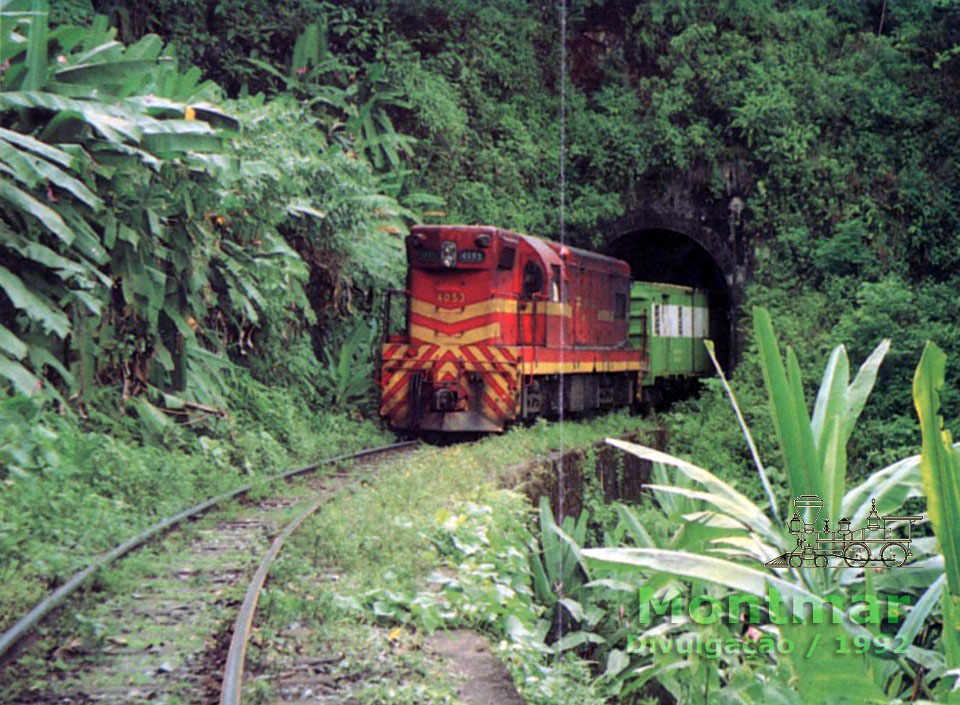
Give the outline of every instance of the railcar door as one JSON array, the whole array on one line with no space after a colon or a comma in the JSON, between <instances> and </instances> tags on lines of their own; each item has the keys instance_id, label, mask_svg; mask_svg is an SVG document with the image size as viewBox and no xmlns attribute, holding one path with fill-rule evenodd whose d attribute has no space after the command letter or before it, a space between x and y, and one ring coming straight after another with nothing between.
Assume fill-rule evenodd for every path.
<instances>
[{"instance_id":1,"label":"railcar door","mask_svg":"<svg viewBox=\"0 0 960 705\"><path fill-rule=\"evenodd\" d=\"M546 342L546 298L545 293L546 277L541 265L533 259L527 259L523 264L521 298L519 302L519 317L520 321L519 340L520 345L544 346Z\"/></svg>"}]
</instances>

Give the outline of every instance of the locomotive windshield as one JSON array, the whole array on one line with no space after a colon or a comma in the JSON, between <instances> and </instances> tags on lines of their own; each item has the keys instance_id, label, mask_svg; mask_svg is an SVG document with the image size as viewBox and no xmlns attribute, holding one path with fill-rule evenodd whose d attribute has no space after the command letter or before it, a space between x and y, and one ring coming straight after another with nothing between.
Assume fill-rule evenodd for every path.
<instances>
[{"instance_id":1,"label":"locomotive windshield","mask_svg":"<svg viewBox=\"0 0 960 705\"><path fill-rule=\"evenodd\" d=\"M533 295L542 291L544 278L542 269L534 261L529 261L524 265L523 276L523 297L526 299L532 299Z\"/></svg>"}]
</instances>

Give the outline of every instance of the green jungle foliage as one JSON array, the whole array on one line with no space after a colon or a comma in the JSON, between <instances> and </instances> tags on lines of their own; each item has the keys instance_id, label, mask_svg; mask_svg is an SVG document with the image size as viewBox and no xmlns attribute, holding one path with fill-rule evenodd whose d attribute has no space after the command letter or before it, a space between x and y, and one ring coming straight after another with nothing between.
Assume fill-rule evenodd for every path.
<instances>
[{"instance_id":1,"label":"green jungle foliage","mask_svg":"<svg viewBox=\"0 0 960 705\"><path fill-rule=\"evenodd\" d=\"M195 67L182 70L155 34L125 46L103 16L72 18L87 24L49 26L45 2L4 2L0 8L0 202L0 408L0 566L4 627L42 593L124 535L246 478L310 458L383 442L387 436L360 417L370 412L368 350L340 333L339 320L369 313L375 289L400 283L399 237L412 217L382 190L367 161L331 145L309 111L293 98L230 100ZM313 339L324 342L327 354L348 361L332 381L319 374Z\"/></svg>"},{"instance_id":2,"label":"green jungle foliage","mask_svg":"<svg viewBox=\"0 0 960 705\"><path fill-rule=\"evenodd\" d=\"M398 258L401 208L381 190L365 162L330 146L322 130L312 129L312 117L294 100L280 99L265 105L263 99L223 105L220 90L193 68L183 74L163 52L162 40L152 34L125 48L101 15L88 28L63 25L48 31L41 3L4 5L2 169L7 177L0 186L4 204L0 314L0 372L19 393L31 394L47 380L48 392L84 402L97 385L115 386L147 424L162 423L161 405L174 415L196 410L220 412L225 404L222 371L273 336L286 344L304 334L307 325L354 313L351 296L357 290L370 300L372 287L397 284L402 269Z\"/></svg>"},{"instance_id":3,"label":"green jungle foliage","mask_svg":"<svg viewBox=\"0 0 960 705\"><path fill-rule=\"evenodd\" d=\"M679 653L651 654L649 647L625 652L619 642L609 651L607 673L616 668L618 693L627 693L654 677L680 702L720 701L745 704L776 701L785 703L958 702L958 599L955 589L958 561L955 525L960 519L960 455L939 414L946 356L932 343L927 344L913 378L913 398L922 427L922 452L874 472L860 485L846 489L846 447L873 387L888 341L884 341L851 381L844 346L835 348L824 371L812 414L802 399L802 382L796 355L789 346L784 362L766 310L756 309L754 317L770 411L789 474L790 498L811 490L824 499L822 517L848 517L853 527L863 526L874 505L879 516L894 515L913 497L925 496L935 537L912 539L912 570L881 570L831 558L833 568L812 569L790 553L796 548L776 507L756 504L713 473L675 456L635 444L611 439L612 445L655 463L655 505L642 515L622 506L622 524L605 536L604 547L580 550L584 570L598 588L595 601L620 580L631 586L638 580L660 600L682 594L687 603L699 596L721 609L727 620L671 619L669 613L637 625L646 638L669 636L677 643L714 638L725 644L768 639L791 640L795 650L766 659L702 655L686 658ZM775 588L786 601L788 619L777 627L765 622L744 632L738 606L727 599L732 595L754 595L764 603ZM865 620L846 607L869 596L881 606L878 619ZM911 597L909 612L889 611L893 595ZM782 571L761 570L761 565L779 556L788 558ZM820 624L813 622L803 603L828 612ZM827 602L844 607L842 619L832 620ZM844 559L858 555L845 547ZM758 473L765 471L758 457Z\"/></svg>"},{"instance_id":4,"label":"green jungle foliage","mask_svg":"<svg viewBox=\"0 0 960 705\"><path fill-rule=\"evenodd\" d=\"M842 506L872 473L908 473L895 489L919 494L949 490L955 459L947 449L930 461L939 407L951 425L960 420L959 366L950 371L929 351L911 391L911 374L927 339L960 360L960 253L955 232L960 224L960 4L949 0L894 2L738 0L571 1L564 47L557 4L512 0L325 1L65 0L0 0L0 458L0 564L6 577L20 575L29 555L51 556L28 570L13 602L25 605L44 580L54 582L117 530L132 527L171 466L171 507L230 483L232 476L321 450L316 439L335 445L357 428L338 411L369 415L369 351L377 291L401 282L400 236L413 220L484 222L558 238L562 187L566 235L575 244L598 247L615 219L651 203L697 201L724 209L734 195L746 205L736 226L751 279L745 303L765 306L780 337L795 350L785 365L764 316L733 381L748 422L763 449L781 448L764 469L778 495L814 471L833 506ZM666 475L648 523L623 511L603 545L676 551L702 548L703 538L685 517L718 494L750 501L764 546L780 548L782 536L767 530L769 505L719 382L708 381L701 396L660 417L670 428L672 448L716 470L681 480ZM620 607L615 581L594 604L584 581L595 571L577 556L583 529L541 513L541 551L561 555L560 562L513 566L530 579L548 619L515 626L512 639L535 650L553 647L552 620L570 619L581 636L566 649L601 663L600 689L609 694L643 693L647 677L691 699L720 684L709 663L695 663L693 680L675 662L637 673L620 640L626 627L589 609ZM944 669L957 669L957 646L922 624L957 624L955 565L949 564L950 585L930 594L908 631L925 671L870 653L870 696L902 698L910 684L931 699L945 695ZM707 595L730 588L726 565L707 575L675 556L673 580ZM787 660L759 672L789 703L810 665ZM925 396L923 465L889 465L916 452L922 437L910 404L911 394ZM761 702L747 671L724 681L732 701ZM806 419L817 371L832 370L819 415ZM843 674L828 670L806 701L845 687ZM60 510L93 489L95 497L75 521ZM816 596L848 588L801 579L796 584ZM550 580L568 574L572 594L550 594ZM684 486L707 479L709 498ZM866 362L851 384L848 361ZM565 55L567 80L561 109L561 60ZM635 560L627 573L653 570ZM102 529L82 538L84 522Z\"/></svg>"},{"instance_id":5,"label":"green jungle foliage","mask_svg":"<svg viewBox=\"0 0 960 705\"><path fill-rule=\"evenodd\" d=\"M779 3L768 0L675 3L658 0L637 6L587 0L569 6L565 125L567 234L577 243L596 246L610 221L677 187L723 204L733 194L746 202L740 227L755 272L748 299L770 309L783 335L812 363L843 339L855 360L866 356L880 338L896 335L863 429L851 449L857 472L872 458L882 462L901 456L919 440L905 399L910 369L925 339L934 339L949 352L960 351L956 306L951 306L958 261L952 238L960 209L956 159L960 12L953 3ZM368 2L196 3L183 0L117 1L57 4L54 17L94 28L98 11L109 17L123 40L136 43L153 31L170 44L166 53L192 63L239 101L224 111L237 118L262 109L248 95L281 96L301 129L282 130L282 137L349 171L366 196L394 196L412 218L491 223L554 236L558 235L560 103L559 15L556 6L510 0L494 2ZM358 242L353 254L392 262L393 240L355 238L356 228L375 237L379 227L360 218L350 227L329 217L318 224L274 208L266 222L242 222L236 203L232 213L211 209L239 229L269 252L269 240L250 231L276 228L309 265L307 296L322 320L350 313L358 288L329 286L343 272L361 288L374 284L349 257L327 265L326 256ZM229 145L270 154L266 135L245 127ZM234 330L234 351L253 317L224 307L223 317ZM751 351L739 376L755 396L761 380ZM302 228L315 229L319 246L307 253ZM166 365L192 358L187 340ZM948 385L943 404L951 411L959 399ZM295 319L303 299L283 304ZM12 60L25 62L25 38ZM177 327L160 312L156 326ZM229 302L243 311L242 292ZM291 261L288 278L304 271ZM275 196L261 189L260 206ZM259 291L258 273L246 283ZM368 162L374 174L358 176Z\"/></svg>"},{"instance_id":6,"label":"green jungle foliage","mask_svg":"<svg viewBox=\"0 0 960 705\"><path fill-rule=\"evenodd\" d=\"M721 207L735 195L746 203L739 226L754 272L749 301L770 308L779 329L809 367L844 340L853 358L862 360L882 337L895 337L860 438L850 448L858 473L870 459L885 463L908 452L919 440L906 400L910 371L925 339L934 339L949 352L960 352L955 296L958 256L953 234L960 223L960 184L956 145L960 135L960 9L954 2L777 2L773 0L654 0L636 5L607 0L569 2L565 123L566 235L579 244L597 245L610 222L652 200L690 192ZM92 2L92 10L111 14L129 41L155 31L234 95L287 93L306 100L330 139L371 160L386 192L445 221L487 222L556 237L559 232L560 41L557 5L511 0L488 2L371 2L194 3L181 0ZM762 381L752 351L740 375L755 397ZM953 412L960 399L949 384L943 402Z\"/></svg>"}]
</instances>

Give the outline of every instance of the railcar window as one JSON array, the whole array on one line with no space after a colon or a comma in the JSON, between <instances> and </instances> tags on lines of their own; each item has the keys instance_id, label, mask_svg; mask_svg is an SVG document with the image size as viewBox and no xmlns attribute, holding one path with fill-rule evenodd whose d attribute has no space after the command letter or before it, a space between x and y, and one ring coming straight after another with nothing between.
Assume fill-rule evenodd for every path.
<instances>
[{"instance_id":1,"label":"railcar window","mask_svg":"<svg viewBox=\"0 0 960 705\"><path fill-rule=\"evenodd\" d=\"M544 276L541 267L532 261L528 261L524 267L523 286L523 297L530 300L534 294L542 292L544 283Z\"/></svg>"},{"instance_id":2,"label":"railcar window","mask_svg":"<svg viewBox=\"0 0 960 705\"><path fill-rule=\"evenodd\" d=\"M614 319L621 320L626 318L627 302L627 296L623 293L614 293Z\"/></svg>"},{"instance_id":3,"label":"railcar window","mask_svg":"<svg viewBox=\"0 0 960 705\"><path fill-rule=\"evenodd\" d=\"M516 248L506 246L501 249L500 256L498 263L498 268L508 270L513 268L515 260Z\"/></svg>"}]
</instances>

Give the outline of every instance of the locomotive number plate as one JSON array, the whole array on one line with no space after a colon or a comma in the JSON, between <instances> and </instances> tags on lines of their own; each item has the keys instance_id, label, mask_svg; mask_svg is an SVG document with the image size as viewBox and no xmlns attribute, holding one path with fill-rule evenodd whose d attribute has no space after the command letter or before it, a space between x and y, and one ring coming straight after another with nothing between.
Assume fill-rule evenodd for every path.
<instances>
[{"instance_id":1,"label":"locomotive number plate","mask_svg":"<svg viewBox=\"0 0 960 705\"><path fill-rule=\"evenodd\" d=\"M443 304L465 304L465 294L460 291L439 291L437 294L437 302Z\"/></svg>"}]
</instances>

